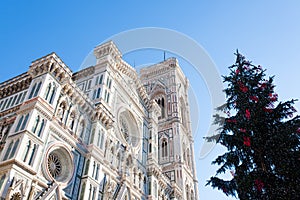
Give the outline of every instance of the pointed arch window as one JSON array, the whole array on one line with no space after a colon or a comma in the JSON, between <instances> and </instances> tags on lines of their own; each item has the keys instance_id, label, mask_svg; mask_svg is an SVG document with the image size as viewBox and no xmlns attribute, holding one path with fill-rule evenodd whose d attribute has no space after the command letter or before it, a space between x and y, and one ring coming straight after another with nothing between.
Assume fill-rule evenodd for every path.
<instances>
[{"instance_id":1,"label":"pointed arch window","mask_svg":"<svg viewBox=\"0 0 300 200\"><path fill-rule=\"evenodd\" d=\"M37 133L38 137L40 137L44 127L45 123L46 120L44 119L42 119L40 124L39 125Z\"/></svg>"},{"instance_id":2,"label":"pointed arch window","mask_svg":"<svg viewBox=\"0 0 300 200\"><path fill-rule=\"evenodd\" d=\"M98 178L100 166L101 165L97 164L96 172L95 179L98 180Z\"/></svg>"},{"instance_id":3,"label":"pointed arch window","mask_svg":"<svg viewBox=\"0 0 300 200\"><path fill-rule=\"evenodd\" d=\"M95 172L96 168L96 162L94 160L93 165L92 177L94 177Z\"/></svg>"},{"instance_id":4,"label":"pointed arch window","mask_svg":"<svg viewBox=\"0 0 300 200\"><path fill-rule=\"evenodd\" d=\"M23 162L26 162L28 156L31 146L31 141L29 140L27 145L24 157Z\"/></svg>"},{"instance_id":5,"label":"pointed arch window","mask_svg":"<svg viewBox=\"0 0 300 200\"><path fill-rule=\"evenodd\" d=\"M49 83L46 89L45 94L45 99L48 103L52 104L55 96L56 91L56 87L54 83Z\"/></svg>"},{"instance_id":6,"label":"pointed arch window","mask_svg":"<svg viewBox=\"0 0 300 200\"><path fill-rule=\"evenodd\" d=\"M53 103L55 96L56 92L56 88L57 87L53 86L50 97L49 102L51 105Z\"/></svg>"},{"instance_id":7,"label":"pointed arch window","mask_svg":"<svg viewBox=\"0 0 300 200\"><path fill-rule=\"evenodd\" d=\"M50 82L47 86L45 93L45 100L47 100L49 96L51 88L51 84Z\"/></svg>"},{"instance_id":8,"label":"pointed arch window","mask_svg":"<svg viewBox=\"0 0 300 200\"><path fill-rule=\"evenodd\" d=\"M100 149L101 137L101 131L99 130L98 132L97 145Z\"/></svg>"},{"instance_id":9,"label":"pointed arch window","mask_svg":"<svg viewBox=\"0 0 300 200\"><path fill-rule=\"evenodd\" d=\"M25 130L24 129L27 123L29 116L29 112L25 117L21 127L21 130Z\"/></svg>"},{"instance_id":10,"label":"pointed arch window","mask_svg":"<svg viewBox=\"0 0 300 200\"><path fill-rule=\"evenodd\" d=\"M90 144L93 144L94 142L95 133L95 129L93 129L92 132L90 140Z\"/></svg>"},{"instance_id":11,"label":"pointed arch window","mask_svg":"<svg viewBox=\"0 0 300 200\"><path fill-rule=\"evenodd\" d=\"M4 174L1 176L0 183L0 191L1 191L3 183L4 183L6 176L6 174Z\"/></svg>"},{"instance_id":12,"label":"pointed arch window","mask_svg":"<svg viewBox=\"0 0 300 200\"><path fill-rule=\"evenodd\" d=\"M10 154L9 159L10 159L14 156L20 141L19 138L15 143Z\"/></svg>"},{"instance_id":13,"label":"pointed arch window","mask_svg":"<svg viewBox=\"0 0 300 200\"><path fill-rule=\"evenodd\" d=\"M152 143L149 143L149 153L152 153Z\"/></svg>"},{"instance_id":14,"label":"pointed arch window","mask_svg":"<svg viewBox=\"0 0 300 200\"><path fill-rule=\"evenodd\" d=\"M34 124L32 128L32 132L34 133L38 133L36 134L40 137L44 127L45 123L45 119L41 119L40 115L38 115L35 120Z\"/></svg>"},{"instance_id":15,"label":"pointed arch window","mask_svg":"<svg viewBox=\"0 0 300 200\"><path fill-rule=\"evenodd\" d=\"M112 80L109 80L108 88L111 89L111 86Z\"/></svg>"},{"instance_id":16,"label":"pointed arch window","mask_svg":"<svg viewBox=\"0 0 300 200\"><path fill-rule=\"evenodd\" d=\"M100 98L101 92L101 88L98 88L97 91L96 98Z\"/></svg>"},{"instance_id":17,"label":"pointed arch window","mask_svg":"<svg viewBox=\"0 0 300 200\"><path fill-rule=\"evenodd\" d=\"M168 155L168 143L166 139L165 139L163 140L162 141L162 157L167 157Z\"/></svg>"},{"instance_id":18,"label":"pointed arch window","mask_svg":"<svg viewBox=\"0 0 300 200\"><path fill-rule=\"evenodd\" d=\"M3 161L7 160L8 157L11 151L11 149L13 145L13 141L11 141L4 156Z\"/></svg>"},{"instance_id":19,"label":"pointed arch window","mask_svg":"<svg viewBox=\"0 0 300 200\"><path fill-rule=\"evenodd\" d=\"M31 99L32 98L36 88L37 84L38 83L35 83L32 88L30 93L28 99Z\"/></svg>"},{"instance_id":20,"label":"pointed arch window","mask_svg":"<svg viewBox=\"0 0 300 200\"><path fill-rule=\"evenodd\" d=\"M34 93L33 97L36 97L37 96L42 84L41 80L37 85L36 89Z\"/></svg>"},{"instance_id":21,"label":"pointed arch window","mask_svg":"<svg viewBox=\"0 0 300 200\"><path fill-rule=\"evenodd\" d=\"M103 149L104 139L104 132L102 129L101 132L102 133L101 136L100 145L100 149Z\"/></svg>"},{"instance_id":22,"label":"pointed arch window","mask_svg":"<svg viewBox=\"0 0 300 200\"><path fill-rule=\"evenodd\" d=\"M24 118L24 116L22 115L19 120L16 128L15 132L18 132L19 131Z\"/></svg>"},{"instance_id":23,"label":"pointed arch window","mask_svg":"<svg viewBox=\"0 0 300 200\"><path fill-rule=\"evenodd\" d=\"M33 164L34 157L37 149L37 145L35 144L34 143L33 147L30 158L28 164L31 165Z\"/></svg>"},{"instance_id":24,"label":"pointed arch window","mask_svg":"<svg viewBox=\"0 0 300 200\"><path fill-rule=\"evenodd\" d=\"M101 75L99 80L99 84L102 84L103 79L103 75Z\"/></svg>"},{"instance_id":25,"label":"pointed arch window","mask_svg":"<svg viewBox=\"0 0 300 200\"><path fill-rule=\"evenodd\" d=\"M35 133L40 122L40 116L38 115L35 120L34 124L32 128L32 132Z\"/></svg>"},{"instance_id":26,"label":"pointed arch window","mask_svg":"<svg viewBox=\"0 0 300 200\"><path fill-rule=\"evenodd\" d=\"M41 81L35 83L34 84L30 92L28 99L30 99L37 96L41 87L42 83Z\"/></svg>"}]
</instances>

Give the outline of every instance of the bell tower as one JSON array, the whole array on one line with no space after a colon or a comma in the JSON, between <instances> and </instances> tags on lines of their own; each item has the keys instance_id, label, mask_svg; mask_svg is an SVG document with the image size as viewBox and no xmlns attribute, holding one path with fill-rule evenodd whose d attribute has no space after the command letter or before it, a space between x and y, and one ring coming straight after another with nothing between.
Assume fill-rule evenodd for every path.
<instances>
[{"instance_id":1,"label":"bell tower","mask_svg":"<svg viewBox=\"0 0 300 200\"><path fill-rule=\"evenodd\" d=\"M188 99L188 91L189 83L187 79L184 75L180 67L176 58L169 58L169 59L154 65L144 68L142 68L140 72L141 80L144 85L151 100L155 100L159 107L161 112L158 118L158 132L153 134L157 141L155 141L158 147L156 152L158 159L158 165L162 168L163 172L170 180L182 189L184 199L197 199L198 197L196 174L193 143L193 138L190 123L190 111Z\"/></svg>"}]
</instances>

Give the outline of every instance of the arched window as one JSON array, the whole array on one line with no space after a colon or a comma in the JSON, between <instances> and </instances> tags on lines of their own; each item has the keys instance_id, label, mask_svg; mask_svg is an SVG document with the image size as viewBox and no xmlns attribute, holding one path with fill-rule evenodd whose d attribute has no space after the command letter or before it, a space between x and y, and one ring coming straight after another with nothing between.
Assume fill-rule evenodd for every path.
<instances>
[{"instance_id":1,"label":"arched window","mask_svg":"<svg viewBox=\"0 0 300 200\"><path fill-rule=\"evenodd\" d=\"M54 84L51 91L51 93L50 98L48 102L51 104L53 103L55 96L56 92L56 88Z\"/></svg>"},{"instance_id":2,"label":"arched window","mask_svg":"<svg viewBox=\"0 0 300 200\"><path fill-rule=\"evenodd\" d=\"M94 178L94 176L96 168L96 162L94 160L93 165L92 177Z\"/></svg>"},{"instance_id":3,"label":"arched window","mask_svg":"<svg viewBox=\"0 0 300 200\"><path fill-rule=\"evenodd\" d=\"M89 170L90 161L89 158L86 162L84 175L87 175Z\"/></svg>"},{"instance_id":4,"label":"arched window","mask_svg":"<svg viewBox=\"0 0 300 200\"><path fill-rule=\"evenodd\" d=\"M101 134L102 136L100 129L98 132L97 143L97 145L100 149L101 138Z\"/></svg>"},{"instance_id":5,"label":"arched window","mask_svg":"<svg viewBox=\"0 0 300 200\"><path fill-rule=\"evenodd\" d=\"M25 130L24 129L27 123L29 116L29 112L25 117L21 127L21 130Z\"/></svg>"},{"instance_id":6,"label":"arched window","mask_svg":"<svg viewBox=\"0 0 300 200\"><path fill-rule=\"evenodd\" d=\"M98 178L100 166L101 165L97 164L96 172L95 179L98 180Z\"/></svg>"},{"instance_id":7,"label":"arched window","mask_svg":"<svg viewBox=\"0 0 300 200\"><path fill-rule=\"evenodd\" d=\"M33 147L30 158L28 164L31 165L33 164L34 157L37 149L37 145L35 144L34 143Z\"/></svg>"},{"instance_id":8,"label":"arched window","mask_svg":"<svg viewBox=\"0 0 300 200\"><path fill-rule=\"evenodd\" d=\"M24 157L23 162L26 162L30 148L31 148L31 142L29 139L28 144L29 145L27 145Z\"/></svg>"},{"instance_id":9,"label":"arched window","mask_svg":"<svg viewBox=\"0 0 300 200\"><path fill-rule=\"evenodd\" d=\"M101 75L99 80L99 84L102 84L103 79L103 75Z\"/></svg>"},{"instance_id":10,"label":"arched window","mask_svg":"<svg viewBox=\"0 0 300 200\"><path fill-rule=\"evenodd\" d=\"M109 103L110 93L108 91L106 102Z\"/></svg>"},{"instance_id":11,"label":"arched window","mask_svg":"<svg viewBox=\"0 0 300 200\"><path fill-rule=\"evenodd\" d=\"M38 137L40 137L44 127L45 123L45 119L42 119L40 124L39 125L37 133Z\"/></svg>"},{"instance_id":12,"label":"arched window","mask_svg":"<svg viewBox=\"0 0 300 200\"><path fill-rule=\"evenodd\" d=\"M32 88L30 93L28 99L31 99L33 97L35 90L37 86L37 83L35 83Z\"/></svg>"},{"instance_id":13,"label":"arched window","mask_svg":"<svg viewBox=\"0 0 300 200\"><path fill-rule=\"evenodd\" d=\"M101 90L101 88L98 88L96 94L96 99L100 98Z\"/></svg>"},{"instance_id":14,"label":"arched window","mask_svg":"<svg viewBox=\"0 0 300 200\"><path fill-rule=\"evenodd\" d=\"M35 133L37 133L38 136L40 136L42 132L45 122L45 121L44 119L40 119L42 118L38 115L35 120L34 124L32 128L32 132Z\"/></svg>"},{"instance_id":15,"label":"arched window","mask_svg":"<svg viewBox=\"0 0 300 200\"><path fill-rule=\"evenodd\" d=\"M50 95L49 96L51 88L51 84L50 82L47 86L45 93L45 100L47 101Z\"/></svg>"},{"instance_id":16,"label":"arched window","mask_svg":"<svg viewBox=\"0 0 300 200\"><path fill-rule=\"evenodd\" d=\"M143 185L144 193L146 193L147 184L146 177L144 175Z\"/></svg>"},{"instance_id":17,"label":"arched window","mask_svg":"<svg viewBox=\"0 0 300 200\"><path fill-rule=\"evenodd\" d=\"M168 155L168 144L166 139L165 139L163 140L162 141L162 157L167 157Z\"/></svg>"},{"instance_id":18,"label":"arched window","mask_svg":"<svg viewBox=\"0 0 300 200\"><path fill-rule=\"evenodd\" d=\"M93 144L95 135L95 129L92 129L92 132L90 140L90 144Z\"/></svg>"},{"instance_id":19,"label":"arched window","mask_svg":"<svg viewBox=\"0 0 300 200\"><path fill-rule=\"evenodd\" d=\"M19 138L15 143L10 154L9 159L11 159L14 155L16 151L19 144L19 140L20 142Z\"/></svg>"},{"instance_id":20,"label":"arched window","mask_svg":"<svg viewBox=\"0 0 300 200\"><path fill-rule=\"evenodd\" d=\"M149 143L149 153L153 152L152 151L152 145L153 144Z\"/></svg>"},{"instance_id":21,"label":"arched window","mask_svg":"<svg viewBox=\"0 0 300 200\"><path fill-rule=\"evenodd\" d=\"M55 96L56 91L56 87L54 83L49 83L46 89L45 94L45 99L48 103L52 104Z\"/></svg>"},{"instance_id":22,"label":"arched window","mask_svg":"<svg viewBox=\"0 0 300 200\"><path fill-rule=\"evenodd\" d=\"M24 116L22 115L19 120L16 128L15 132L18 132L19 131L24 118Z\"/></svg>"},{"instance_id":23,"label":"arched window","mask_svg":"<svg viewBox=\"0 0 300 200\"><path fill-rule=\"evenodd\" d=\"M35 133L36 133L37 128L40 122L40 116L38 115L35 120L34 124L32 128L32 132Z\"/></svg>"},{"instance_id":24,"label":"arched window","mask_svg":"<svg viewBox=\"0 0 300 200\"><path fill-rule=\"evenodd\" d=\"M4 183L6 176L6 174L4 174L1 176L0 183L0 191L1 191L3 183Z\"/></svg>"},{"instance_id":25,"label":"arched window","mask_svg":"<svg viewBox=\"0 0 300 200\"><path fill-rule=\"evenodd\" d=\"M33 97L36 97L37 96L39 91L41 87L42 82L39 82L37 85L36 89L34 93Z\"/></svg>"},{"instance_id":26,"label":"arched window","mask_svg":"<svg viewBox=\"0 0 300 200\"><path fill-rule=\"evenodd\" d=\"M13 145L13 141L11 141L4 156L3 161L7 160L8 157L10 153L11 149Z\"/></svg>"},{"instance_id":27,"label":"arched window","mask_svg":"<svg viewBox=\"0 0 300 200\"><path fill-rule=\"evenodd\" d=\"M104 139L104 132L102 129L101 132L102 134L101 135L100 148L101 149L103 149Z\"/></svg>"},{"instance_id":28,"label":"arched window","mask_svg":"<svg viewBox=\"0 0 300 200\"><path fill-rule=\"evenodd\" d=\"M109 80L108 88L111 89L111 86L112 80Z\"/></svg>"}]
</instances>

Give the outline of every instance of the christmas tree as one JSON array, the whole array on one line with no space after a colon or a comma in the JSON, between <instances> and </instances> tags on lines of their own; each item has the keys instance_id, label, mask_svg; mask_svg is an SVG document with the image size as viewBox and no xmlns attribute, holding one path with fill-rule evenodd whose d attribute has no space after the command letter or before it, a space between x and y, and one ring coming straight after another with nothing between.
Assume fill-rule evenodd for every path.
<instances>
[{"instance_id":1,"label":"christmas tree","mask_svg":"<svg viewBox=\"0 0 300 200\"><path fill-rule=\"evenodd\" d=\"M245 59L242 55L237 52L235 64L230 67L230 75L224 77L224 82L228 84L224 91L226 94L226 103L218 109L227 114L223 116L219 115L215 116L216 123L220 123L220 128L219 133L205 139L210 142L214 141L224 146L227 150L224 154L217 157L212 163L220 166L215 176L211 177L207 184L222 191L227 195L235 196L240 199L300 199L300 120L299 116L292 116L296 111L293 105L295 100L291 100L286 102L278 102L278 96L274 91L273 77L266 78L265 72L260 65L256 66ZM230 172L232 175L230 180L220 178L220 174Z\"/></svg>"}]
</instances>

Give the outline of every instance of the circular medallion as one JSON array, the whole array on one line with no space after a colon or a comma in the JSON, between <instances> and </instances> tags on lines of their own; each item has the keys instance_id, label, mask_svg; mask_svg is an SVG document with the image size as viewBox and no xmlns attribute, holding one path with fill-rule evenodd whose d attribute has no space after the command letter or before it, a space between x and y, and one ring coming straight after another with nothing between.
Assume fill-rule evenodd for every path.
<instances>
[{"instance_id":1,"label":"circular medallion","mask_svg":"<svg viewBox=\"0 0 300 200\"><path fill-rule=\"evenodd\" d=\"M44 170L49 180L54 180L61 183L66 184L71 180L73 175L74 169L73 159L71 154L63 145L57 144L50 147L50 148L47 155L45 161Z\"/></svg>"}]
</instances>

